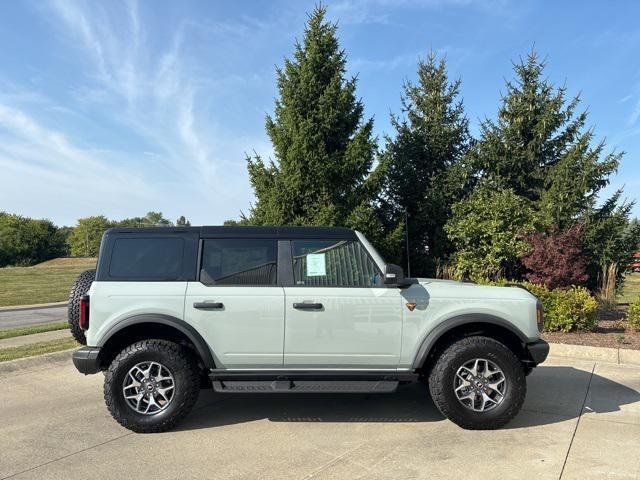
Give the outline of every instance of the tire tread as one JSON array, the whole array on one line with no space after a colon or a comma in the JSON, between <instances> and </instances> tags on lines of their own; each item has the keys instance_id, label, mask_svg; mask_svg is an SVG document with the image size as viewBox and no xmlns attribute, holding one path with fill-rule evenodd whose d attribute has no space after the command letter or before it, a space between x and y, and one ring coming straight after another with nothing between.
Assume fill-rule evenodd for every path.
<instances>
[{"instance_id":1,"label":"tire tread","mask_svg":"<svg viewBox=\"0 0 640 480\"><path fill-rule=\"evenodd\" d=\"M124 427L137 433L159 433L169 430L182 420L192 409L198 398L200 386L200 374L192 354L187 348L170 341L155 339L148 339L132 344L120 352L111 363L105 375L104 388L104 399L108 409L114 419ZM187 387L182 402L177 408L174 414L165 418L160 422L152 424L141 424L132 420L125 415L117 408L114 396L114 387L113 383L118 369L133 355L150 350L158 352L171 357L185 374L187 378Z\"/></svg>"},{"instance_id":2,"label":"tire tread","mask_svg":"<svg viewBox=\"0 0 640 480\"><path fill-rule=\"evenodd\" d=\"M438 410L446 417L464 429L478 430L483 429L489 430L500 428L510 421L520 411L526 395L526 382L523 369L520 361L510 349L503 344L489 337L477 336L471 336L459 340L449 345L440 356L431 370L428 379L428 385L431 396ZM509 386L513 399L508 406L500 416L492 418L490 422L485 420L471 419L460 414L455 405L450 405L445 393L446 383L444 379L448 369L453 368L453 360L466 350L473 347L482 347L489 351L498 350L507 355L508 361L512 363L518 373L516 379L512 379Z\"/></svg>"},{"instance_id":3,"label":"tire tread","mask_svg":"<svg viewBox=\"0 0 640 480\"><path fill-rule=\"evenodd\" d=\"M72 335L77 342L83 345L87 344L86 336L84 330L80 327L79 322L80 313L79 310L79 302L81 297L86 294L95 278L96 271L94 268L80 273L72 287L69 295L67 308L68 310L68 321Z\"/></svg>"}]
</instances>

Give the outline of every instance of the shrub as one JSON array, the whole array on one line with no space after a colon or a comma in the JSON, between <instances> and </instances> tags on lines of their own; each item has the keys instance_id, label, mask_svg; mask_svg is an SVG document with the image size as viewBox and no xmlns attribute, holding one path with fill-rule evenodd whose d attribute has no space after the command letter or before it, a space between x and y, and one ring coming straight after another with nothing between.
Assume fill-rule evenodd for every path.
<instances>
[{"instance_id":1,"label":"shrub","mask_svg":"<svg viewBox=\"0 0 640 480\"><path fill-rule=\"evenodd\" d=\"M566 290L556 289L551 292L548 301L549 307L545 312L545 329L549 331L555 331L568 332L578 330L592 330L597 322L597 312L598 302L592 297L587 289L582 287L574 287Z\"/></svg>"},{"instance_id":2,"label":"shrub","mask_svg":"<svg viewBox=\"0 0 640 480\"><path fill-rule=\"evenodd\" d=\"M573 287L569 289L555 289L551 290L544 285L527 282L499 280L475 279L476 283L485 285L502 286L509 284L522 285L542 302L544 311L544 327L546 331L555 331L568 332L578 330L592 330L597 322L596 312L598 303L585 287ZM640 306L638 310L640 315Z\"/></svg>"},{"instance_id":3,"label":"shrub","mask_svg":"<svg viewBox=\"0 0 640 480\"><path fill-rule=\"evenodd\" d=\"M631 329L638 331L640 331L640 296L637 300L630 305L627 313L626 318L628 322Z\"/></svg>"},{"instance_id":4,"label":"shrub","mask_svg":"<svg viewBox=\"0 0 640 480\"><path fill-rule=\"evenodd\" d=\"M588 277L586 273L586 261L582 253L580 241L581 226L577 225L563 232L556 228L551 229L548 233L538 232L530 235L525 238L530 248L521 258L522 263L528 271L524 276L528 280L534 283L543 284L550 288L564 288L582 284L587 281Z\"/></svg>"}]
</instances>

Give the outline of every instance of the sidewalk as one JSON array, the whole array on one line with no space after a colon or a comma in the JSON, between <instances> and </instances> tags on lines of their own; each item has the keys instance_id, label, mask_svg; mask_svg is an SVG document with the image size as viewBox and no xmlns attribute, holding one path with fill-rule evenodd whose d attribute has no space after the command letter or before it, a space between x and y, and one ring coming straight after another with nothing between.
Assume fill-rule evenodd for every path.
<instances>
[{"instance_id":1,"label":"sidewalk","mask_svg":"<svg viewBox=\"0 0 640 480\"><path fill-rule=\"evenodd\" d=\"M22 346L42 342L71 337L70 331L68 328L63 330L58 330L9 338L0 340L0 349Z\"/></svg>"},{"instance_id":2,"label":"sidewalk","mask_svg":"<svg viewBox=\"0 0 640 480\"><path fill-rule=\"evenodd\" d=\"M61 302L56 302L41 304L18 305L6 306L0 306L0 312L6 312L28 310L35 310L52 308L61 307L66 307L68 303L69 302L65 301Z\"/></svg>"}]
</instances>

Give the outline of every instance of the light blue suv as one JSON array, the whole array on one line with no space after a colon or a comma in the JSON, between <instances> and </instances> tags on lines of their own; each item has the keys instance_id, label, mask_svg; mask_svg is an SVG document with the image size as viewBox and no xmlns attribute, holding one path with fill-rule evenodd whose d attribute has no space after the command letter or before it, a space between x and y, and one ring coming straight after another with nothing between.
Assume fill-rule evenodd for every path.
<instances>
[{"instance_id":1,"label":"light blue suv","mask_svg":"<svg viewBox=\"0 0 640 480\"><path fill-rule=\"evenodd\" d=\"M104 398L111 413L120 424L136 432L159 432L171 428L191 410L202 387L221 393L249 393L344 392L391 393L403 382L425 381L439 411L463 428L488 429L503 426L520 410L526 393L526 375L547 357L548 344L540 339L542 306L532 294L521 288L492 287L452 281L404 278L401 267L386 263L361 233L343 228L315 227L161 227L138 229L111 229L103 237L97 270L83 273L74 287L69 305L72 331L87 346L75 352L72 360L80 372L87 374L105 370Z\"/></svg>"}]
</instances>

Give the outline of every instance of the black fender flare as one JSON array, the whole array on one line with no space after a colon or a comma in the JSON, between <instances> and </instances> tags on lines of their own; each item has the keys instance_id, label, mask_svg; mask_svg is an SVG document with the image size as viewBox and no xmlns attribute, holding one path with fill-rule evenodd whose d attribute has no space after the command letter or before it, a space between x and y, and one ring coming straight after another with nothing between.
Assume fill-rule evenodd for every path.
<instances>
[{"instance_id":1,"label":"black fender flare","mask_svg":"<svg viewBox=\"0 0 640 480\"><path fill-rule=\"evenodd\" d=\"M194 345L198 354L206 368L211 369L215 368L215 363L213 355L208 345L196 329L185 321L169 315L163 314L141 314L128 317L118 322L110 327L101 338L96 347L103 347L113 335L122 330L133 325L147 323L154 323L169 326L179 331L187 337Z\"/></svg>"},{"instance_id":2,"label":"black fender flare","mask_svg":"<svg viewBox=\"0 0 640 480\"><path fill-rule=\"evenodd\" d=\"M412 364L413 369L420 368L424 363L436 342L445 334L452 329L466 324L481 323L491 324L505 328L518 337L523 344L534 341L536 339L530 339L520 330L511 323L500 317L489 314L482 314L463 314L449 318L441 322L424 338Z\"/></svg>"}]
</instances>

